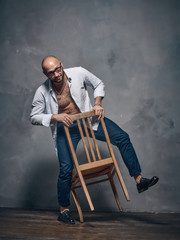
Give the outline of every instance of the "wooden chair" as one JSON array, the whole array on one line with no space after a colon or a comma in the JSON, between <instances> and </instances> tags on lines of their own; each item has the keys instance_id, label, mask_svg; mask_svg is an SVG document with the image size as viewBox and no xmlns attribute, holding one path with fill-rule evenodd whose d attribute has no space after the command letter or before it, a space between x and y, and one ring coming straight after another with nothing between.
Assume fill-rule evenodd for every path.
<instances>
[{"instance_id":1,"label":"wooden chair","mask_svg":"<svg viewBox=\"0 0 180 240\"><path fill-rule=\"evenodd\" d=\"M94 207L89 194L87 187L89 185L95 184L106 181L109 181L111 186L118 206L120 211L122 211L122 207L118 196L114 180L115 173L118 178L125 196L127 200L130 200L126 187L119 169L110 141L106 127L103 118L101 118L101 122L110 154L109 158L102 159L95 137L90 118L95 115L94 111L89 111L91 112L86 112L73 115L72 116L73 121L77 121L78 126L83 143L85 150L88 162L80 165L78 161L77 156L74 149L68 127L64 126L65 131L68 141L74 162L75 166L72 176L72 183L71 192L77 208L80 219L80 223L84 221L82 211L76 194L75 189L82 187L90 207L91 211L94 211ZM94 148L93 148L89 133L89 130L94 143ZM90 151L91 152L92 160L91 159L86 142L88 142ZM88 139L85 142L85 136ZM98 180L99 176L102 178ZM80 121L80 120L82 120L82 125ZM94 151L94 150L96 150L96 155ZM95 159L97 155L98 159Z\"/></svg>"}]
</instances>

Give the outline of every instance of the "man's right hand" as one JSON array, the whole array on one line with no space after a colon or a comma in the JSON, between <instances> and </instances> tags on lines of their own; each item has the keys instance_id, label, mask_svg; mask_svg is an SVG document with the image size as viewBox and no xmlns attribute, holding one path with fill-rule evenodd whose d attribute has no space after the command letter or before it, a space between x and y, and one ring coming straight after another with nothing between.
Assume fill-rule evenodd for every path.
<instances>
[{"instance_id":1,"label":"man's right hand","mask_svg":"<svg viewBox=\"0 0 180 240\"><path fill-rule=\"evenodd\" d=\"M51 121L56 121L61 122L67 127L69 127L72 123L73 125L73 121L71 115L64 113L60 113L62 114L53 114L51 118Z\"/></svg>"}]
</instances>

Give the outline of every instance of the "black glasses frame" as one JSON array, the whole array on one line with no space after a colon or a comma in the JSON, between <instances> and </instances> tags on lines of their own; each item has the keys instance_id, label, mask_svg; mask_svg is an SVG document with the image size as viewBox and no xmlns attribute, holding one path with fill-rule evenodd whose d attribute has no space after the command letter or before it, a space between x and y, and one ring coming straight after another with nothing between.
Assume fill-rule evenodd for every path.
<instances>
[{"instance_id":1,"label":"black glasses frame","mask_svg":"<svg viewBox=\"0 0 180 240\"><path fill-rule=\"evenodd\" d=\"M51 71L48 73L47 74L48 77L51 78L54 76L55 72L58 73L60 73L62 69L62 65L61 65L58 67L53 71Z\"/></svg>"}]
</instances>

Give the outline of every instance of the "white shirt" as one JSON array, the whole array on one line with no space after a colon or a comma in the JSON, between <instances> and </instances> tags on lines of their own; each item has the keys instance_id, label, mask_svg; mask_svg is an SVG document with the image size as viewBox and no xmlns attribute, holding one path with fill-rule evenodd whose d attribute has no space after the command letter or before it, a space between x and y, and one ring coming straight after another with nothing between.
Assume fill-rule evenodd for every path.
<instances>
[{"instance_id":1,"label":"white shirt","mask_svg":"<svg viewBox=\"0 0 180 240\"><path fill-rule=\"evenodd\" d=\"M68 78L68 82L71 95L81 112L89 111L92 107L86 86L91 86L94 91L94 98L99 96L104 97L105 94L104 89L104 84L101 80L91 73L85 69L81 67L75 67L73 68L63 69ZM51 116L54 114L58 114L58 104L50 79L48 79L36 90L32 104L32 110L30 116L31 123L34 125L42 125L47 127L51 127L52 135L55 145L57 151L56 145L57 129L57 122L51 122ZM95 117L93 123L93 130L97 130L99 122Z\"/></svg>"}]
</instances>

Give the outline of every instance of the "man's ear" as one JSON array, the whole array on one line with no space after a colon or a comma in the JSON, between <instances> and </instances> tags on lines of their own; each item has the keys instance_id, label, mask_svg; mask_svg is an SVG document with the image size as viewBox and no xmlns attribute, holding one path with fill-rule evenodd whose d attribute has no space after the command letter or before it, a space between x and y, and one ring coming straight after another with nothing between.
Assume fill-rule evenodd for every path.
<instances>
[{"instance_id":1,"label":"man's ear","mask_svg":"<svg viewBox=\"0 0 180 240\"><path fill-rule=\"evenodd\" d=\"M45 70L43 68L43 73L44 73L46 77L47 75L47 74Z\"/></svg>"}]
</instances>

